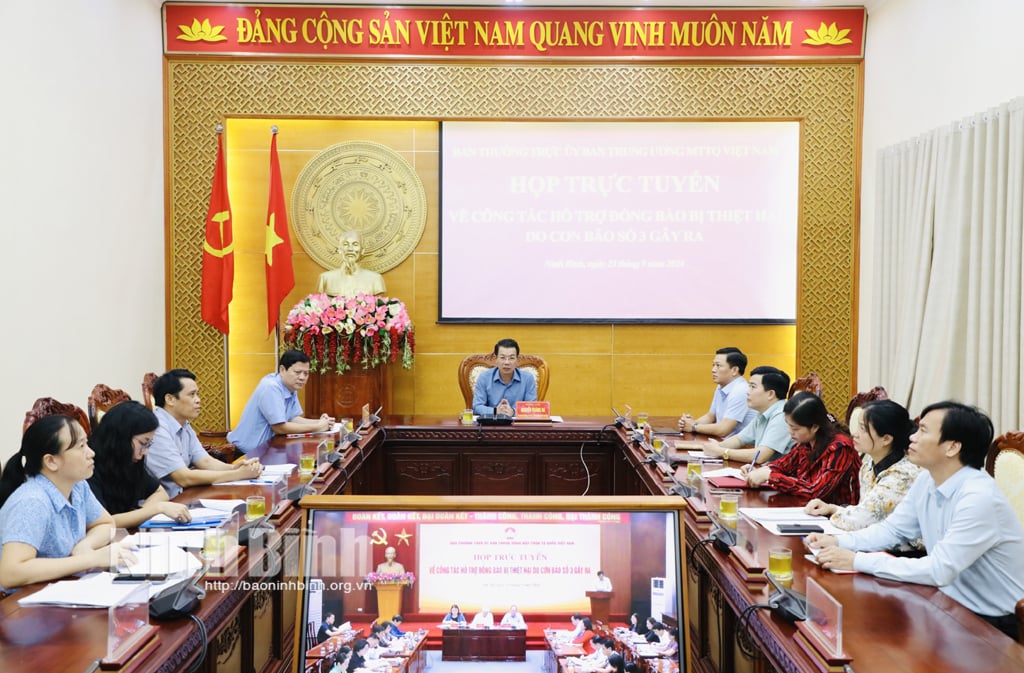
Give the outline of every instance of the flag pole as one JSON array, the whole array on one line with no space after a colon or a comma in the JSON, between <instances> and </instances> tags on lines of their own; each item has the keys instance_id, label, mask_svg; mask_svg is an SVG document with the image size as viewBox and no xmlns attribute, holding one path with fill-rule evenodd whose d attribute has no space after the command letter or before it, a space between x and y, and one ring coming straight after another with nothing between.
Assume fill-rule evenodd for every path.
<instances>
[{"instance_id":1,"label":"flag pole","mask_svg":"<svg viewBox=\"0 0 1024 673\"><path fill-rule=\"evenodd\" d=\"M222 373L224 389L224 427L229 430L231 429L230 418L230 377L229 354L229 339L228 334L222 332L222 348L223 352L222 363ZM218 136L222 136L224 129L224 125L219 122L216 126L216 132Z\"/></svg>"}]
</instances>

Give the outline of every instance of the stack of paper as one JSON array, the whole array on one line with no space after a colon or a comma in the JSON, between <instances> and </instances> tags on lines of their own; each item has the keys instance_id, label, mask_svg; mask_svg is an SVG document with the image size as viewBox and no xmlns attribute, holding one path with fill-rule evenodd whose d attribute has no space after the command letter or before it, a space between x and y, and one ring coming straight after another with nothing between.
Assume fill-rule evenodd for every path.
<instances>
[{"instance_id":1,"label":"stack of paper","mask_svg":"<svg viewBox=\"0 0 1024 673\"><path fill-rule=\"evenodd\" d=\"M204 507L190 508L191 521L183 523L159 513L140 525L140 529L149 529L160 528L185 530L190 529L214 527L221 524L227 519L230 512L222 509L216 509Z\"/></svg>"},{"instance_id":2,"label":"stack of paper","mask_svg":"<svg viewBox=\"0 0 1024 673\"><path fill-rule=\"evenodd\" d=\"M739 509L740 513L758 523L775 535L799 535L803 533L782 533L779 529L779 524L812 524L821 527L823 532L830 535L841 534L842 530L834 526L827 517L806 514L803 507L744 507Z\"/></svg>"}]
</instances>

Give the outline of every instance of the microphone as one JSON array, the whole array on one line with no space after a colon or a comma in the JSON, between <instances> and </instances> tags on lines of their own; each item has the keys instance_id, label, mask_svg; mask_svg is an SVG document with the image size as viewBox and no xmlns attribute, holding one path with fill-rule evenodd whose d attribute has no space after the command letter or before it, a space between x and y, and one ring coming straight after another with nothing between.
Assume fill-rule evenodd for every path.
<instances>
[{"instance_id":1,"label":"microphone","mask_svg":"<svg viewBox=\"0 0 1024 673\"><path fill-rule=\"evenodd\" d=\"M713 521L714 527L709 536L713 542L713 546L719 551L727 555L731 553L730 547L737 545L737 534L735 530L724 525L715 513L709 510L707 513L708 517Z\"/></svg>"},{"instance_id":2,"label":"microphone","mask_svg":"<svg viewBox=\"0 0 1024 673\"><path fill-rule=\"evenodd\" d=\"M630 420L624 416L621 415L614 406L611 409L615 415L614 423L615 427L619 428L626 427L628 430L631 426Z\"/></svg>"},{"instance_id":3,"label":"microphone","mask_svg":"<svg viewBox=\"0 0 1024 673\"><path fill-rule=\"evenodd\" d=\"M669 493L673 495L678 495L682 497L687 498L694 496L697 492L694 487L677 481L669 490Z\"/></svg>"},{"instance_id":4,"label":"microphone","mask_svg":"<svg viewBox=\"0 0 1024 673\"><path fill-rule=\"evenodd\" d=\"M361 421L359 426L354 431L346 433L342 438L342 441L351 443L353 446L357 446L359 441L363 437L358 433L367 427L365 421Z\"/></svg>"},{"instance_id":5,"label":"microphone","mask_svg":"<svg viewBox=\"0 0 1024 673\"><path fill-rule=\"evenodd\" d=\"M299 484L288 491L285 497L286 499L296 501L306 495L317 495L318 491L307 484Z\"/></svg>"},{"instance_id":6,"label":"microphone","mask_svg":"<svg viewBox=\"0 0 1024 673\"><path fill-rule=\"evenodd\" d=\"M772 611L787 622L806 621L808 617L807 610L807 596L782 585L770 570L763 573L775 590L769 596L768 602Z\"/></svg>"},{"instance_id":7,"label":"microphone","mask_svg":"<svg viewBox=\"0 0 1024 673\"><path fill-rule=\"evenodd\" d=\"M382 405L377 408L377 410L369 415L367 421L367 427L373 426L381 421L380 413L383 407Z\"/></svg>"}]
</instances>

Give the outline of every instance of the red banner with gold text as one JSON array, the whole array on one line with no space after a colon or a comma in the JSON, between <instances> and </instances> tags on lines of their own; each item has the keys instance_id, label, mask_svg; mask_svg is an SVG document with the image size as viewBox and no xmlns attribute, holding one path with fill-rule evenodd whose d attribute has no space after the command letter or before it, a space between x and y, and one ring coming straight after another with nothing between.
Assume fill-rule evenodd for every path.
<instances>
[{"instance_id":1,"label":"red banner with gold text","mask_svg":"<svg viewBox=\"0 0 1024 673\"><path fill-rule=\"evenodd\" d=\"M197 54L247 56L466 58L598 59L619 60L646 59L766 59L783 58L822 59L859 59L863 54L866 14L863 8L738 9L716 8L627 8L435 7L235 4L229 5L167 3L164 7L164 48L166 54Z\"/></svg>"}]
</instances>

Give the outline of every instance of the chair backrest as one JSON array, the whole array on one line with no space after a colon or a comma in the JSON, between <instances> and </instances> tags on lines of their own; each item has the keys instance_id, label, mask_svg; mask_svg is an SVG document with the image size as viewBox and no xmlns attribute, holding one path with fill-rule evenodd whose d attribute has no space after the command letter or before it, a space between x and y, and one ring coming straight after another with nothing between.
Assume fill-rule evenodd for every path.
<instances>
[{"instance_id":1,"label":"chair backrest","mask_svg":"<svg viewBox=\"0 0 1024 673\"><path fill-rule=\"evenodd\" d=\"M1024 432L1008 432L996 438L993 442L986 457L986 469L993 477L1014 509L1022 523L1024 523Z\"/></svg>"},{"instance_id":2,"label":"chair backrest","mask_svg":"<svg viewBox=\"0 0 1024 673\"><path fill-rule=\"evenodd\" d=\"M472 405L476 381L482 372L497 366L496 356L492 353L482 353L467 356L460 364L458 374L459 385L467 408ZM525 354L520 354L518 358L517 367L532 374L537 384L537 394L538 400L545 400L549 381L549 369L546 361L540 356Z\"/></svg>"},{"instance_id":3,"label":"chair backrest","mask_svg":"<svg viewBox=\"0 0 1024 673\"><path fill-rule=\"evenodd\" d=\"M101 383L94 386L87 400L87 409L90 422L93 428L99 423L105 413L111 408L119 403L131 400L129 394L123 390L117 389L113 389Z\"/></svg>"},{"instance_id":4,"label":"chair backrest","mask_svg":"<svg viewBox=\"0 0 1024 673\"><path fill-rule=\"evenodd\" d=\"M1018 626L1018 642L1024 644L1024 597L1016 603L1015 610Z\"/></svg>"},{"instance_id":5,"label":"chair backrest","mask_svg":"<svg viewBox=\"0 0 1024 673\"><path fill-rule=\"evenodd\" d=\"M36 400L32 408L26 414L23 426L23 432L37 420L43 417L53 415L64 415L72 417L80 423L87 435L91 433L91 425L85 411L73 404L60 402L51 397L44 397Z\"/></svg>"},{"instance_id":6,"label":"chair backrest","mask_svg":"<svg viewBox=\"0 0 1024 673\"><path fill-rule=\"evenodd\" d=\"M792 397L799 392L810 392L820 397L823 389L823 385L818 375L811 371L807 376L794 380L787 395L787 399Z\"/></svg>"},{"instance_id":7,"label":"chair backrest","mask_svg":"<svg viewBox=\"0 0 1024 673\"><path fill-rule=\"evenodd\" d=\"M853 419L854 411L873 401L880 400L889 400L887 392L883 386L877 386L868 391L857 393L851 400L847 408L845 418L847 426L852 430L854 429L852 421Z\"/></svg>"},{"instance_id":8,"label":"chair backrest","mask_svg":"<svg viewBox=\"0 0 1024 673\"><path fill-rule=\"evenodd\" d=\"M307 649L311 648L317 644L317 636L318 628L316 622L311 621L307 623L307 641L306 645Z\"/></svg>"},{"instance_id":9,"label":"chair backrest","mask_svg":"<svg viewBox=\"0 0 1024 673\"><path fill-rule=\"evenodd\" d=\"M153 410L155 406L155 399L153 393L153 387L158 377L157 374L151 372L145 374L142 381L142 385L143 403L148 409Z\"/></svg>"}]
</instances>

